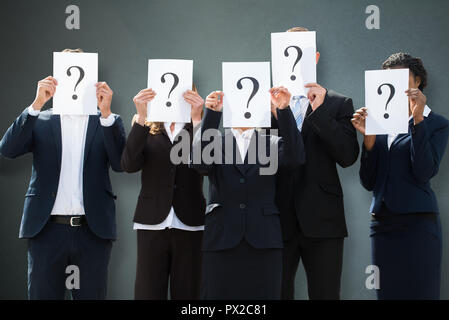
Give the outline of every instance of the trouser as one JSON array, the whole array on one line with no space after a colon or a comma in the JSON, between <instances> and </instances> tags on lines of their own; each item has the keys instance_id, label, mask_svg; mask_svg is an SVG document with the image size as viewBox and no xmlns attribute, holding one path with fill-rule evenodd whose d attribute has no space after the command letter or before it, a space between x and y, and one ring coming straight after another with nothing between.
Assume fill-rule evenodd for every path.
<instances>
[{"instance_id":1,"label":"trouser","mask_svg":"<svg viewBox=\"0 0 449 320\"><path fill-rule=\"evenodd\" d=\"M168 286L170 282L170 298L174 300L183 300L198 299L200 292L201 262L201 248L203 231L188 231L176 229L167 229L163 230L137 230L137 266L135 286L135 299L156 300L166 300L168 297Z\"/></svg>"},{"instance_id":2,"label":"trouser","mask_svg":"<svg viewBox=\"0 0 449 320\"><path fill-rule=\"evenodd\" d=\"M29 299L64 299L66 290L70 290L73 299L106 299L108 267L112 245L112 240L101 239L92 232L87 225L72 227L68 225L49 222L38 235L28 240L28 293Z\"/></svg>"},{"instance_id":3,"label":"trouser","mask_svg":"<svg viewBox=\"0 0 449 320\"><path fill-rule=\"evenodd\" d=\"M296 274L301 258L306 273L309 299L314 300L320 300L329 299L336 300L340 299L340 284L342 269L343 256L344 238L306 238L300 230L290 239L284 243L283 256L282 289L282 299L287 300L293 300Z\"/></svg>"}]
</instances>

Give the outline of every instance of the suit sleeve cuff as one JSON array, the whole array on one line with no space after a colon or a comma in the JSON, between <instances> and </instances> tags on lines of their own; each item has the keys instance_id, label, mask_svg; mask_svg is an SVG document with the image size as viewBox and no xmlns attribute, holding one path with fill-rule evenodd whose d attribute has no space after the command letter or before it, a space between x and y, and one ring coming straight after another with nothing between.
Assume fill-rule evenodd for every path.
<instances>
[{"instance_id":1,"label":"suit sleeve cuff","mask_svg":"<svg viewBox=\"0 0 449 320\"><path fill-rule=\"evenodd\" d=\"M40 110L35 110L31 105L26 109L28 110L28 114L31 116L38 116L40 112Z\"/></svg>"},{"instance_id":2,"label":"suit sleeve cuff","mask_svg":"<svg viewBox=\"0 0 449 320\"><path fill-rule=\"evenodd\" d=\"M113 125L115 121L115 115L111 113L107 118L104 118L100 117L100 122L103 127L109 127Z\"/></svg>"}]
</instances>

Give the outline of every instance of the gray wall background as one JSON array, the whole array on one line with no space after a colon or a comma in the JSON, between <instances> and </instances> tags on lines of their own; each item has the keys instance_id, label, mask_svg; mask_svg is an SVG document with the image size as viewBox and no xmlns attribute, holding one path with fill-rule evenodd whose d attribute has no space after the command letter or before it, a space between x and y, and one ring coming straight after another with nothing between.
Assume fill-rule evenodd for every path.
<instances>
[{"instance_id":1,"label":"gray wall background","mask_svg":"<svg viewBox=\"0 0 449 320\"><path fill-rule=\"evenodd\" d=\"M321 56L318 68L318 82L353 98L355 107L364 106L364 70L377 69L388 55L394 52L405 51L422 58L429 74L429 88L425 91L429 105L434 111L449 117L447 106L449 80L447 58L449 54L449 5L449 1L389 0L351 0L343 1L321 0L195 0L149 0L41 1L7 0L0 3L0 36L2 47L0 51L1 92L0 97L0 134L4 133L11 123L34 99L37 81L52 73L52 52L64 49L82 47L86 52L99 52L99 79L107 81L115 92L113 100L113 112L121 114L129 132L131 119L136 110L131 100L137 92L146 86L148 58L177 58L194 60L194 79L203 98L212 90L221 89L221 61L270 61L270 32L282 32L293 26L304 26L317 31L317 43ZM28 185L31 169L32 155L27 155L13 161L0 158L0 299L26 299L26 241L17 239L24 197ZM345 197L345 204L349 235L346 240L342 284L342 299L375 299L375 293L365 288L365 269L370 262L369 216L368 211L371 195L362 188L358 179L359 161L354 166L340 171ZM136 236L132 229L132 217L140 186L140 174L120 174L112 173L114 191L118 194L117 209L119 239L114 245L110 269L108 299L132 299L136 265ZM438 196L445 240L449 237L449 155L442 162L439 175L433 179L433 186ZM79 5L81 12L81 29L69 31L65 27L65 8L70 4ZM381 13L381 30L367 30L365 26L365 8L372 3L380 7ZM442 283L442 298L449 299L449 246L444 244ZM306 282L302 266L297 276L297 299L307 299Z\"/></svg>"}]
</instances>

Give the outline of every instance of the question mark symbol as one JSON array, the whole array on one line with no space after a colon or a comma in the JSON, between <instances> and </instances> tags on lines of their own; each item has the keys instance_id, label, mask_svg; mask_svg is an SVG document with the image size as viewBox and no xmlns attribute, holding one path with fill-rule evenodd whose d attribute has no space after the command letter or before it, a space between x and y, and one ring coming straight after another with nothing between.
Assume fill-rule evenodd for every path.
<instances>
[{"instance_id":1,"label":"question mark symbol","mask_svg":"<svg viewBox=\"0 0 449 320\"><path fill-rule=\"evenodd\" d=\"M237 83L237 88L241 90L243 88L242 84L242 80L247 79L251 80L253 85L253 89L251 94L248 99L247 104L247 108L249 108L249 104L251 100L259 90L259 83L255 78L251 77L244 77L240 79L239 79ZM244 115L246 119L249 119L251 117L251 113L246 111Z\"/></svg>"},{"instance_id":2,"label":"question mark symbol","mask_svg":"<svg viewBox=\"0 0 449 320\"><path fill-rule=\"evenodd\" d=\"M385 111L386 111L387 111L387 107L389 103L395 94L395 89L393 85L389 83L384 83L379 86L377 90L378 95L382 95L382 89L380 89L384 86L388 86L390 90L390 94L385 106ZM389 115L387 112L385 112L384 117L386 119L390 118L389 117Z\"/></svg>"},{"instance_id":3,"label":"question mark symbol","mask_svg":"<svg viewBox=\"0 0 449 320\"><path fill-rule=\"evenodd\" d=\"M77 88L77 87L84 77L85 73L83 69L81 67L77 66L72 66L68 68L66 74L67 72L67 76L71 77L72 74L70 70L73 68L77 68L79 71L79 78L75 85L74 90L75 93ZM73 100L77 100L78 96L75 94L73 94L72 97Z\"/></svg>"},{"instance_id":4,"label":"question mark symbol","mask_svg":"<svg viewBox=\"0 0 449 320\"><path fill-rule=\"evenodd\" d=\"M288 50L291 48L293 48L296 50L297 54L297 56L292 68L292 73L293 73L295 68L297 64L301 59L303 54L301 48L297 46L292 46L294 45L287 47L284 51L284 56L287 57L289 56ZM292 81L296 80L296 76L292 74L290 78Z\"/></svg>"},{"instance_id":5,"label":"question mark symbol","mask_svg":"<svg viewBox=\"0 0 449 320\"><path fill-rule=\"evenodd\" d=\"M163 74L161 78L161 82L164 83L166 82L165 77L166 75L170 75L173 77L174 81L170 91L169 90L168 99L170 99L170 96L173 91L177 86L179 82L179 78L176 74L168 72L164 74ZM169 107L172 105L170 101L167 101L166 104L167 107Z\"/></svg>"}]
</instances>

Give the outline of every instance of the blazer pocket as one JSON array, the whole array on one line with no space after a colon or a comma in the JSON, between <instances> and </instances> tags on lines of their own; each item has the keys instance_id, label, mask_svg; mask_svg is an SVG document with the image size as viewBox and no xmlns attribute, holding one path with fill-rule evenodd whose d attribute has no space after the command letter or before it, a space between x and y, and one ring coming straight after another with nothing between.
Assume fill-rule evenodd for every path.
<instances>
[{"instance_id":1,"label":"blazer pocket","mask_svg":"<svg viewBox=\"0 0 449 320\"><path fill-rule=\"evenodd\" d=\"M262 210L264 215L279 215L280 213L280 212L276 205L272 204L267 204L263 206Z\"/></svg>"},{"instance_id":2,"label":"blazer pocket","mask_svg":"<svg viewBox=\"0 0 449 320\"><path fill-rule=\"evenodd\" d=\"M207 206L205 211L205 215L207 215L212 212L215 208L223 206L221 204L217 203L213 203L208 205Z\"/></svg>"},{"instance_id":3,"label":"blazer pocket","mask_svg":"<svg viewBox=\"0 0 449 320\"><path fill-rule=\"evenodd\" d=\"M337 196L342 197L343 195L341 188L339 185L331 184L320 183L319 185L322 190L323 191L327 193L332 194Z\"/></svg>"}]
</instances>

